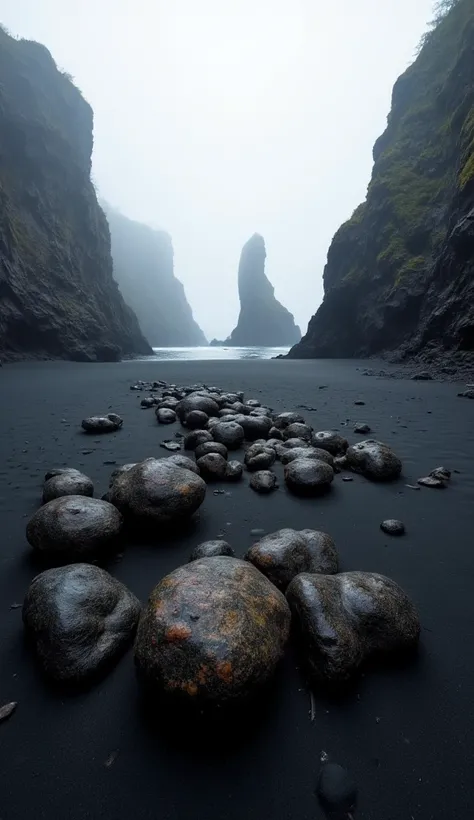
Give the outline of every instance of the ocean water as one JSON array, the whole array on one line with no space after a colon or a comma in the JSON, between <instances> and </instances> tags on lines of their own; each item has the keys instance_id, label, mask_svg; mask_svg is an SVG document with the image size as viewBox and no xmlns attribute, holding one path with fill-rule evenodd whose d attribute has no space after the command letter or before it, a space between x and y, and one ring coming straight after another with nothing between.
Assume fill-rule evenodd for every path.
<instances>
[{"instance_id":1,"label":"ocean water","mask_svg":"<svg viewBox=\"0 0 474 820\"><path fill-rule=\"evenodd\" d=\"M185 361L194 360L207 360L205 361L228 359L269 359L288 352L289 348L285 347L215 347L207 346L205 347L156 348L153 348L154 356L144 357L148 360L152 359L165 360L181 360Z\"/></svg>"}]
</instances>

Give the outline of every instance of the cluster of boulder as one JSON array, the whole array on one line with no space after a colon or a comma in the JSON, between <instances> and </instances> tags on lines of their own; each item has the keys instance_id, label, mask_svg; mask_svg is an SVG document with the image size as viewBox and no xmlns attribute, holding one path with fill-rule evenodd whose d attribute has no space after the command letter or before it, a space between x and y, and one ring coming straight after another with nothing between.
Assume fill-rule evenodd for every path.
<instances>
[{"instance_id":1,"label":"cluster of boulder","mask_svg":"<svg viewBox=\"0 0 474 820\"><path fill-rule=\"evenodd\" d=\"M51 470L44 476L43 503L27 524L27 538L34 551L48 558L50 567L32 581L23 605L23 623L45 673L56 680L83 683L113 665L135 636L134 656L139 679L146 688L200 702L226 702L249 695L272 676L289 640L291 623L302 645L302 657L313 681L334 684L352 679L363 662L374 653L411 650L417 643L421 626L413 604L395 582L373 572L341 572L336 545L329 534L311 529L283 529L258 539L240 559L231 545L221 539L196 545L187 562L159 581L144 608L126 586L92 563L121 548L129 523L151 527L157 538L166 528L190 519L204 501L208 482L239 480L246 468L252 489L269 493L278 483L272 468L278 459L283 464L285 483L290 491L313 495L329 488L338 472L347 468L378 482L400 476L402 463L386 444L370 439L353 445L335 431L314 431L297 412L275 413L255 400L244 401L244 395L195 385L191 388L138 383L132 389L149 391L141 406L154 407L159 424L163 410L173 414L185 430L174 439L185 452L123 465L113 470L106 495L95 499L93 480L73 468ZM228 460L229 453L244 447L243 462ZM85 432L93 419L104 432L104 416L83 421Z\"/></svg>"}]
</instances>

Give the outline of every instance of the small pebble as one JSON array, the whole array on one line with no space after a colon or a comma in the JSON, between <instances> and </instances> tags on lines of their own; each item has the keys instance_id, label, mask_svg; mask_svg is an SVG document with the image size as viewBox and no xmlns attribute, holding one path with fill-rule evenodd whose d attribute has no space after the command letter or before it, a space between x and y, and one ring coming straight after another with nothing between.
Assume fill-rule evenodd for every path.
<instances>
[{"instance_id":1,"label":"small pebble","mask_svg":"<svg viewBox=\"0 0 474 820\"><path fill-rule=\"evenodd\" d=\"M358 406L362 406L365 405L365 401L361 400L358 400L354 401L354 404Z\"/></svg>"},{"instance_id":2,"label":"small pebble","mask_svg":"<svg viewBox=\"0 0 474 820\"><path fill-rule=\"evenodd\" d=\"M354 480L352 476L343 476L342 479L342 481L347 482L352 482Z\"/></svg>"},{"instance_id":3,"label":"small pebble","mask_svg":"<svg viewBox=\"0 0 474 820\"><path fill-rule=\"evenodd\" d=\"M401 535L405 533L405 525L401 521L393 519L389 519L384 521L380 524L380 527L385 533L393 535Z\"/></svg>"},{"instance_id":4,"label":"small pebble","mask_svg":"<svg viewBox=\"0 0 474 820\"><path fill-rule=\"evenodd\" d=\"M0 723L9 718L13 713L16 709L17 706L17 702L10 702L1 707L0 708Z\"/></svg>"},{"instance_id":5,"label":"small pebble","mask_svg":"<svg viewBox=\"0 0 474 820\"><path fill-rule=\"evenodd\" d=\"M316 792L320 802L328 817L333 818L346 818L352 815L355 809L357 800L357 788L352 778L346 770L338 764L329 762L323 764L319 774Z\"/></svg>"}]
</instances>

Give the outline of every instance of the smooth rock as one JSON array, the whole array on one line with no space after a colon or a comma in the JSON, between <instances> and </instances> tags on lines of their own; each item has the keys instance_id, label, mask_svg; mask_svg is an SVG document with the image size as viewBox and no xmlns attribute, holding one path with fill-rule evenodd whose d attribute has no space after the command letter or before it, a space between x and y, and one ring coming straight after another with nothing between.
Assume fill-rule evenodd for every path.
<instances>
[{"instance_id":1,"label":"smooth rock","mask_svg":"<svg viewBox=\"0 0 474 820\"><path fill-rule=\"evenodd\" d=\"M60 472L46 480L43 489L43 503L46 503L56 498L69 495L76 495L92 497L94 492L94 486L91 479L76 469L70 468Z\"/></svg>"},{"instance_id":2,"label":"smooth rock","mask_svg":"<svg viewBox=\"0 0 474 820\"><path fill-rule=\"evenodd\" d=\"M205 429L207 425L209 420L209 416L205 412L198 410L193 410L186 415L184 421L185 426L189 429Z\"/></svg>"},{"instance_id":3,"label":"smooth rock","mask_svg":"<svg viewBox=\"0 0 474 820\"><path fill-rule=\"evenodd\" d=\"M189 558L189 562L205 558L220 556L234 557L234 551L230 545L225 540L217 539L204 542L195 547Z\"/></svg>"},{"instance_id":4,"label":"smooth rock","mask_svg":"<svg viewBox=\"0 0 474 820\"><path fill-rule=\"evenodd\" d=\"M267 470L272 466L276 458L275 450L260 443L255 443L246 450L244 461L248 471Z\"/></svg>"},{"instance_id":5,"label":"smooth rock","mask_svg":"<svg viewBox=\"0 0 474 820\"><path fill-rule=\"evenodd\" d=\"M176 404L176 412L181 422L184 421L189 413L195 410L204 412L208 417L213 416L218 416L219 410L219 405L208 395L204 395L197 393L191 393Z\"/></svg>"},{"instance_id":6,"label":"smooth rock","mask_svg":"<svg viewBox=\"0 0 474 820\"><path fill-rule=\"evenodd\" d=\"M306 458L323 461L333 467L334 463L334 458L328 451L312 447L296 447L281 451L280 458L281 462L285 465L298 458Z\"/></svg>"},{"instance_id":7,"label":"smooth rock","mask_svg":"<svg viewBox=\"0 0 474 820\"><path fill-rule=\"evenodd\" d=\"M200 701L223 702L249 695L271 677L282 655L289 635L290 613L283 595L260 573L248 563L231 557L212 557L195 561L179 568L161 580L152 592L140 622L135 645L135 660L140 677L150 688Z\"/></svg>"},{"instance_id":8,"label":"smooth rock","mask_svg":"<svg viewBox=\"0 0 474 820\"><path fill-rule=\"evenodd\" d=\"M403 535L405 532L405 525L401 521L394 519L387 519L380 524L380 528L386 533L392 535Z\"/></svg>"},{"instance_id":9,"label":"smooth rock","mask_svg":"<svg viewBox=\"0 0 474 820\"><path fill-rule=\"evenodd\" d=\"M65 560L77 558L96 558L108 552L118 541L123 529L123 517L113 505L102 500L78 495L66 495L49 501L34 514L28 523L26 530L26 538L35 551Z\"/></svg>"},{"instance_id":10,"label":"smooth rock","mask_svg":"<svg viewBox=\"0 0 474 820\"><path fill-rule=\"evenodd\" d=\"M357 804L357 786L347 770L338 764L331 762L326 762L322 767L319 773L316 792L322 807L329 820L348 820L352 818Z\"/></svg>"},{"instance_id":11,"label":"smooth rock","mask_svg":"<svg viewBox=\"0 0 474 820\"><path fill-rule=\"evenodd\" d=\"M299 458L291 462L285 466L284 471L285 482L290 490L299 494L315 494L328 490L334 478L334 472L331 466L325 462L318 460Z\"/></svg>"},{"instance_id":12,"label":"smooth rock","mask_svg":"<svg viewBox=\"0 0 474 820\"><path fill-rule=\"evenodd\" d=\"M227 476L227 461L223 456L217 453L209 453L201 457L196 462L202 476L206 481L224 480Z\"/></svg>"},{"instance_id":13,"label":"smooth rock","mask_svg":"<svg viewBox=\"0 0 474 820\"><path fill-rule=\"evenodd\" d=\"M160 443L160 447L172 452L181 450L181 445L178 441L174 440L165 440Z\"/></svg>"},{"instance_id":14,"label":"smooth rock","mask_svg":"<svg viewBox=\"0 0 474 820\"><path fill-rule=\"evenodd\" d=\"M333 574L338 572L338 556L335 544L332 538L326 533L310 529L297 530L286 528L264 536L251 547L244 556L245 560L249 561L273 583L279 588L284 591L293 578L302 572L311 573Z\"/></svg>"},{"instance_id":15,"label":"smooth rock","mask_svg":"<svg viewBox=\"0 0 474 820\"><path fill-rule=\"evenodd\" d=\"M236 415L235 422L241 426L244 432L245 439L249 441L254 441L261 438L266 439L270 430L273 425L271 419L266 416Z\"/></svg>"},{"instance_id":16,"label":"smooth rock","mask_svg":"<svg viewBox=\"0 0 474 820\"><path fill-rule=\"evenodd\" d=\"M252 490L261 494L266 494L270 493L278 488L278 482L277 477L271 470L258 470L252 474L249 485Z\"/></svg>"},{"instance_id":17,"label":"smooth rock","mask_svg":"<svg viewBox=\"0 0 474 820\"><path fill-rule=\"evenodd\" d=\"M354 428L354 433L359 434L369 434L371 433L371 429L369 425L365 423L361 423L363 424L357 424Z\"/></svg>"},{"instance_id":18,"label":"smooth rock","mask_svg":"<svg viewBox=\"0 0 474 820\"><path fill-rule=\"evenodd\" d=\"M175 465L179 467L193 472L198 475L200 475L199 468L194 460L182 454L178 453L173 455L165 457L159 460L163 460L165 464L171 465Z\"/></svg>"},{"instance_id":19,"label":"smooth rock","mask_svg":"<svg viewBox=\"0 0 474 820\"><path fill-rule=\"evenodd\" d=\"M320 431L313 434L312 440L313 446L326 450L335 456L345 453L348 447L348 440L335 431Z\"/></svg>"},{"instance_id":20,"label":"smooth rock","mask_svg":"<svg viewBox=\"0 0 474 820\"><path fill-rule=\"evenodd\" d=\"M195 450L200 444L213 441L213 437L211 433L207 430L196 430L187 434L184 439L184 450Z\"/></svg>"},{"instance_id":21,"label":"smooth rock","mask_svg":"<svg viewBox=\"0 0 474 820\"><path fill-rule=\"evenodd\" d=\"M148 409L154 406L156 402L154 398L152 397L146 397L141 400L140 405L143 409Z\"/></svg>"},{"instance_id":22,"label":"smooth rock","mask_svg":"<svg viewBox=\"0 0 474 820\"><path fill-rule=\"evenodd\" d=\"M353 677L364 660L375 653L393 653L412 649L417 645L420 632L420 623L415 607L402 589L392 580L376 573L348 572L335 575L300 574L292 580L287 589L287 599L303 642L304 656L314 677L324 682L344 682Z\"/></svg>"},{"instance_id":23,"label":"smooth rock","mask_svg":"<svg viewBox=\"0 0 474 820\"><path fill-rule=\"evenodd\" d=\"M226 481L238 481L242 478L243 472L243 466L238 460L232 460L227 463L226 476Z\"/></svg>"},{"instance_id":24,"label":"smooth rock","mask_svg":"<svg viewBox=\"0 0 474 820\"><path fill-rule=\"evenodd\" d=\"M292 423L286 427L283 431L283 440L294 439L298 438L310 444L312 440L313 432L312 428L308 425L303 423Z\"/></svg>"},{"instance_id":25,"label":"smooth rock","mask_svg":"<svg viewBox=\"0 0 474 820\"><path fill-rule=\"evenodd\" d=\"M228 450L234 450L238 449L242 446L245 436L244 431L242 426L234 420L228 422L222 421L212 426L212 438L217 442L225 445ZM241 415L239 418L243 418Z\"/></svg>"},{"instance_id":26,"label":"smooth rock","mask_svg":"<svg viewBox=\"0 0 474 820\"><path fill-rule=\"evenodd\" d=\"M156 417L159 424L170 424L176 422L177 418L176 412L172 409L163 407L158 407L156 411Z\"/></svg>"},{"instance_id":27,"label":"smooth rock","mask_svg":"<svg viewBox=\"0 0 474 820\"><path fill-rule=\"evenodd\" d=\"M55 680L73 683L80 683L111 666L124 651L133 637L140 613L140 602L124 585L102 569L85 563L79 563L45 571L33 579L24 601L22 613L24 626L28 636L33 642L37 656L45 673Z\"/></svg>"},{"instance_id":28,"label":"smooth rock","mask_svg":"<svg viewBox=\"0 0 474 820\"><path fill-rule=\"evenodd\" d=\"M160 400L157 406L156 414L158 415L158 410L167 409L175 411L175 409L179 401L178 399L170 396L167 397Z\"/></svg>"},{"instance_id":29,"label":"smooth rock","mask_svg":"<svg viewBox=\"0 0 474 820\"><path fill-rule=\"evenodd\" d=\"M197 460L202 457L210 453L217 453L223 457L223 458L227 459L228 455L228 451L225 445L215 441L207 441L200 444L196 447L195 453L195 457Z\"/></svg>"},{"instance_id":30,"label":"smooth rock","mask_svg":"<svg viewBox=\"0 0 474 820\"><path fill-rule=\"evenodd\" d=\"M206 485L202 478L191 470L175 465L170 458L159 459L149 458L117 477L110 490L111 501L125 516L140 520L142 523L157 524L177 523L191 516L203 502L206 491Z\"/></svg>"},{"instance_id":31,"label":"smooth rock","mask_svg":"<svg viewBox=\"0 0 474 820\"><path fill-rule=\"evenodd\" d=\"M296 412L285 412L281 413L274 418L274 427L280 430L284 430L290 425L294 423L305 423L303 416Z\"/></svg>"},{"instance_id":32,"label":"smooth rock","mask_svg":"<svg viewBox=\"0 0 474 820\"><path fill-rule=\"evenodd\" d=\"M424 486L431 488L444 489L447 487L447 483L444 479L434 477L430 475L430 476L419 478L417 484Z\"/></svg>"},{"instance_id":33,"label":"smooth rock","mask_svg":"<svg viewBox=\"0 0 474 820\"><path fill-rule=\"evenodd\" d=\"M111 474L109 482L109 489L115 480L118 476L134 467L137 463L127 463L129 464L122 465L114 470Z\"/></svg>"},{"instance_id":34,"label":"smooth rock","mask_svg":"<svg viewBox=\"0 0 474 820\"><path fill-rule=\"evenodd\" d=\"M95 416L84 419L81 424L84 431L88 433L100 433L113 432L119 430L123 424L123 420L118 414L111 413L104 416Z\"/></svg>"},{"instance_id":35,"label":"smooth rock","mask_svg":"<svg viewBox=\"0 0 474 820\"><path fill-rule=\"evenodd\" d=\"M270 439L274 440L283 441L283 435L282 430L274 426L270 430L268 434Z\"/></svg>"},{"instance_id":36,"label":"smooth rock","mask_svg":"<svg viewBox=\"0 0 474 820\"><path fill-rule=\"evenodd\" d=\"M402 468L402 464L400 460L389 446L379 441L371 440L366 440L348 448L346 454L347 464L353 471L361 474L370 479L377 481L387 481L396 479L400 476Z\"/></svg>"}]
</instances>

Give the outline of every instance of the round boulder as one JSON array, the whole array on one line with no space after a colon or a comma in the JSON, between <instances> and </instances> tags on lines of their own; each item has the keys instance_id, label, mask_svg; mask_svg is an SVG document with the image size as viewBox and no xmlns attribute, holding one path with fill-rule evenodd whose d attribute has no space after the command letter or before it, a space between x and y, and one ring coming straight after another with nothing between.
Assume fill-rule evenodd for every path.
<instances>
[{"instance_id":1,"label":"round boulder","mask_svg":"<svg viewBox=\"0 0 474 820\"><path fill-rule=\"evenodd\" d=\"M248 471L268 470L268 468L272 466L275 461L276 457L275 451L272 447L268 447L260 443L255 443L246 450L244 461Z\"/></svg>"},{"instance_id":2,"label":"round boulder","mask_svg":"<svg viewBox=\"0 0 474 820\"><path fill-rule=\"evenodd\" d=\"M94 492L94 486L91 479L76 469L70 468L61 471L50 477L45 481L43 489L43 504L57 498L70 495L76 495L92 497Z\"/></svg>"},{"instance_id":3,"label":"round boulder","mask_svg":"<svg viewBox=\"0 0 474 820\"><path fill-rule=\"evenodd\" d=\"M323 461L304 458L298 458L286 465L284 469L284 473L285 481L289 489L295 493L304 495L316 494L328 490L334 478L334 472L331 466Z\"/></svg>"},{"instance_id":4,"label":"round boulder","mask_svg":"<svg viewBox=\"0 0 474 820\"><path fill-rule=\"evenodd\" d=\"M218 416L219 410L219 405L208 395L203 395L199 393L191 393L179 402L176 406L175 410L181 422L185 420L188 414L195 410L204 412L208 417L213 416Z\"/></svg>"},{"instance_id":5,"label":"round boulder","mask_svg":"<svg viewBox=\"0 0 474 820\"><path fill-rule=\"evenodd\" d=\"M51 500L34 513L27 526L26 535L28 541L35 551L65 560L77 558L96 558L109 551L116 543L122 532L123 518L119 511L111 504L106 501L78 495L68 495Z\"/></svg>"},{"instance_id":6,"label":"round boulder","mask_svg":"<svg viewBox=\"0 0 474 820\"><path fill-rule=\"evenodd\" d=\"M309 425L303 423L293 423L285 427L283 431L283 439L285 440L298 438L310 444L312 440L313 431Z\"/></svg>"},{"instance_id":7,"label":"round boulder","mask_svg":"<svg viewBox=\"0 0 474 820\"><path fill-rule=\"evenodd\" d=\"M159 424L170 424L176 422L177 418L176 412L172 409L164 407L158 407L156 411L156 417Z\"/></svg>"},{"instance_id":8,"label":"round boulder","mask_svg":"<svg viewBox=\"0 0 474 820\"><path fill-rule=\"evenodd\" d=\"M348 467L355 472L359 473L372 480L377 481L387 481L397 479L400 475L402 468L402 464L400 460L389 446L379 441L373 440L366 440L351 446L347 451L346 455Z\"/></svg>"},{"instance_id":9,"label":"round boulder","mask_svg":"<svg viewBox=\"0 0 474 820\"><path fill-rule=\"evenodd\" d=\"M380 524L380 528L387 534L398 536L405 534L405 525L400 520L392 519L387 519Z\"/></svg>"},{"instance_id":10,"label":"round boulder","mask_svg":"<svg viewBox=\"0 0 474 820\"><path fill-rule=\"evenodd\" d=\"M205 442L209 442L213 441L212 434L207 430L196 430L187 434L184 439L184 450L194 450L201 444Z\"/></svg>"},{"instance_id":11,"label":"round boulder","mask_svg":"<svg viewBox=\"0 0 474 820\"><path fill-rule=\"evenodd\" d=\"M209 481L224 480L227 475L227 462L225 458L218 453L213 452L202 456L196 462L201 474L203 478Z\"/></svg>"},{"instance_id":12,"label":"round boulder","mask_svg":"<svg viewBox=\"0 0 474 820\"><path fill-rule=\"evenodd\" d=\"M242 446L244 439L244 431L242 426L235 421L222 421L212 426L212 437L217 442L225 445L229 451L238 449Z\"/></svg>"},{"instance_id":13,"label":"round boulder","mask_svg":"<svg viewBox=\"0 0 474 820\"><path fill-rule=\"evenodd\" d=\"M156 413L156 415L159 409L169 409L174 411L179 401L178 399L170 396L163 399L159 400Z\"/></svg>"},{"instance_id":14,"label":"round boulder","mask_svg":"<svg viewBox=\"0 0 474 820\"><path fill-rule=\"evenodd\" d=\"M135 646L135 660L140 677L149 687L172 694L180 694L195 701L222 702L247 696L271 677L282 654L289 635L290 613L283 595L260 573L248 563L231 557L212 557L195 561L179 568L160 581L151 594L139 625Z\"/></svg>"},{"instance_id":15,"label":"round boulder","mask_svg":"<svg viewBox=\"0 0 474 820\"><path fill-rule=\"evenodd\" d=\"M278 428L274 426L270 429L268 436L269 434L269 439L276 441L282 441L283 439L283 435L282 431Z\"/></svg>"},{"instance_id":16,"label":"round boulder","mask_svg":"<svg viewBox=\"0 0 474 820\"><path fill-rule=\"evenodd\" d=\"M175 465L179 467L193 472L198 475L200 475L200 472L196 462L184 455L178 453L169 457L165 457L161 460L168 464Z\"/></svg>"},{"instance_id":17,"label":"round boulder","mask_svg":"<svg viewBox=\"0 0 474 820\"><path fill-rule=\"evenodd\" d=\"M190 556L189 561L190 562L204 558L220 556L234 557L234 551L230 545L224 540L217 539L201 543L196 547L195 547Z\"/></svg>"},{"instance_id":18,"label":"round boulder","mask_svg":"<svg viewBox=\"0 0 474 820\"><path fill-rule=\"evenodd\" d=\"M272 426L272 420L266 416L237 415L234 421L243 428L245 438L249 441L255 441L261 438L266 439Z\"/></svg>"},{"instance_id":19,"label":"round boulder","mask_svg":"<svg viewBox=\"0 0 474 820\"><path fill-rule=\"evenodd\" d=\"M334 574L338 572L338 556L333 539L326 533L309 529L299 531L289 528L285 528L265 536L255 543L246 553L245 560L249 561L273 583L279 588L284 591L292 580L302 572L324 574Z\"/></svg>"},{"instance_id":20,"label":"round boulder","mask_svg":"<svg viewBox=\"0 0 474 820\"><path fill-rule=\"evenodd\" d=\"M321 449L308 446L309 447L298 447L281 450L280 460L285 465L298 458L306 458L323 461L330 465L332 468L334 465L334 458L329 452Z\"/></svg>"},{"instance_id":21,"label":"round boulder","mask_svg":"<svg viewBox=\"0 0 474 820\"><path fill-rule=\"evenodd\" d=\"M157 459L149 458L117 477L110 490L111 501L125 516L137 519L146 524L163 524L179 522L195 513L204 500L206 489L206 485L202 478L190 469L185 469L172 462L171 458Z\"/></svg>"},{"instance_id":22,"label":"round boulder","mask_svg":"<svg viewBox=\"0 0 474 820\"><path fill-rule=\"evenodd\" d=\"M218 442L213 441L209 441L201 444L197 447L195 451L195 455L196 459L211 453L216 453L227 459L228 455L228 451L225 445Z\"/></svg>"},{"instance_id":23,"label":"round boulder","mask_svg":"<svg viewBox=\"0 0 474 820\"><path fill-rule=\"evenodd\" d=\"M284 430L290 425L294 423L305 423L303 416L298 413L294 412L285 412L278 415L274 418L274 427L280 430Z\"/></svg>"},{"instance_id":24,"label":"round boulder","mask_svg":"<svg viewBox=\"0 0 474 820\"><path fill-rule=\"evenodd\" d=\"M250 480L249 485L252 490L261 494L268 494L277 489L278 489L278 482L277 477L271 470L259 470L253 473Z\"/></svg>"},{"instance_id":25,"label":"round boulder","mask_svg":"<svg viewBox=\"0 0 474 820\"><path fill-rule=\"evenodd\" d=\"M134 635L140 612L140 602L124 585L102 569L85 562L47 570L34 578L26 595L22 611L24 627L29 638L33 643L37 657L45 673L54 680L77 684L104 670L113 664L124 651Z\"/></svg>"},{"instance_id":26,"label":"round boulder","mask_svg":"<svg viewBox=\"0 0 474 820\"><path fill-rule=\"evenodd\" d=\"M345 453L348 447L348 440L335 431L320 431L313 434L312 440L312 444L316 447L326 450L336 456Z\"/></svg>"},{"instance_id":27,"label":"round boulder","mask_svg":"<svg viewBox=\"0 0 474 820\"><path fill-rule=\"evenodd\" d=\"M190 429L194 430L201 429L205 429L207 425L209 420L209 416L205 412L198 410L193 410L186 415L184 422L185 426Z\"/></svg>"},{"instance_id":28,"label":"round boulder","mask_svg":"<svg viewBox=\"0 0 474 820\"><path fill-rule=\"evenodd\" d=\"M88 433L100 433L113 432L119 430L123 424L123 419L116 414L112 413L103 416L95 416L84 419L81 425L84 431Z\"/></svg>"},{"instance_id":29,"label":"round boulder","mask_svg":"<svg viewBox=\"0 0 474 820\"><path fill-rule=\"evenodd\" d=\"M293 579L287 589L286 595L297 627L301 635L305 657L311 672L316 679L331 683L344 682L353 677L364 660L376 653L393 653L411 649L417 645L420 632L420 623L415 607L403 590L392 580L376 573L358 572L348 572L333 576L302 573Z\"/></svg>"},{"instance_id":30,"label":"round boulder","mask_svg":"<svg viewBox=\"0 0 474 820\"><path fill-rule=\"evenodd\" d=\"M243 465L239 461L235 460L228 461L226 472L226 481L238 481L242 478L243 472Z\"/></svg>"}]
</instances>

